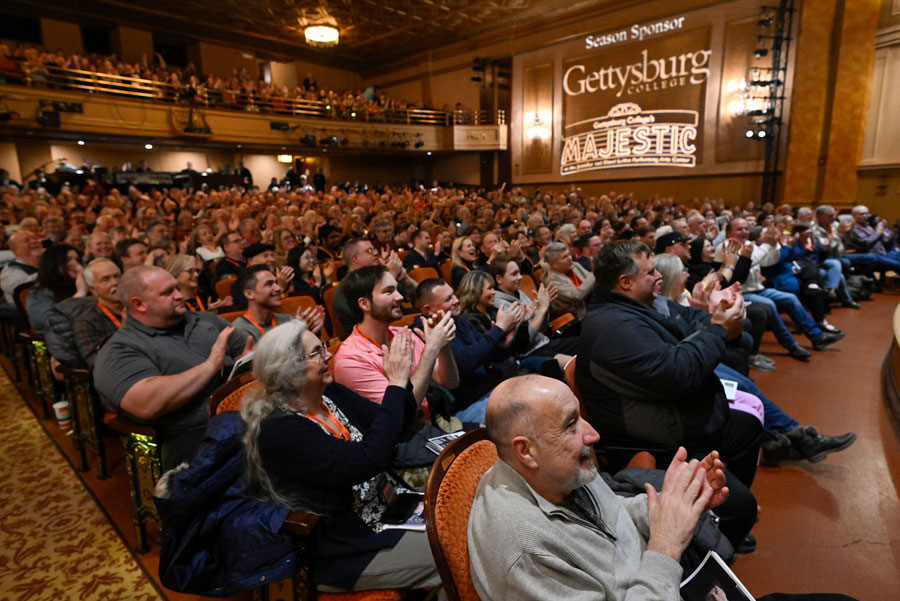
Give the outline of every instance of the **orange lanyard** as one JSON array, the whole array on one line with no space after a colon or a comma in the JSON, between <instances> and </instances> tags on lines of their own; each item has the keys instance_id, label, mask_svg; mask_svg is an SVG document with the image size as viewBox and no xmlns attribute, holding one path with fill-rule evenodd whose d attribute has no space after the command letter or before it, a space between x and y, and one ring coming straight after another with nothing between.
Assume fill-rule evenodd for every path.
<instances>
[{"instance_id":1,"label":"orange lanyard","mask_svg":"<svg viewBox=\"0 0 900 601\"><path fill-rule=\"evenodd\" d=\"M194 300L195 300L198 306L200 311L205 311L205 309L199 296L200 295L196 295ZM193 312L196 312L196 309L188 303L185 303L186 307Z\"/></svg>"},{"instance_id":2,"label":"orange lanyard","mask_svg":"<svg viewBox=\"0 0 900 601\"><path fill-rule=\"evenodd\" d=\"M348 441L352 440L351 436L348 430L334 415L326 405L322 401L321 406L327 414L326 418L327 422L320 417L310 413L306 413L305 417L314 421L319 424L329 432L333 436Z\"/></svg>"},{"instance_id":3,"label":"orange lanyard","mask_svg":"<svg viewBox=\"0 0 900 601\"><path fill-rule=\"evenodd\" d=\"M244 266L240 263L230 258L226 257L225 256L225 260L229 262L235 266L242 269Z\"/></svg>"},{"instance_id":4,"label":"orange lanyard","mask_svg":"<svg viewBox=\"0 0 900 601\"><path fill-rule=\"evenodd\" d=\"M354 326L354 331L371 343L379 349L381 349L381 345L380 345L371 338L364 333L359 329L358 325ZM393 334L388 329L388 342L390 343L393 338Z\"/></svg>"},{"instance_id":5,"label":"orange lanyard","mask_svg":"<svg viewBox=\"0 0 900 601\"><path fill-rule=\"evenodd\" d=\"M260 335L264 335L266 333L263 329L256 321L251 315L248 310L243 316L253 325L257 328L260 333ZM276 323L274 315L273 315L271 323L271 327L275 327Z\"/></svg>"},{"instance_id":6,"label":"orange lanyard","mask_svg":"<svg viewBox=\"0 0 900 601\"><path fill-rule=\"evenodd\" d=\"M98 306L103 313L112 321L117 328L121 328L122 323L109 309L104 306L102 302L98 300Z\"/></svg>"}]
</instances>

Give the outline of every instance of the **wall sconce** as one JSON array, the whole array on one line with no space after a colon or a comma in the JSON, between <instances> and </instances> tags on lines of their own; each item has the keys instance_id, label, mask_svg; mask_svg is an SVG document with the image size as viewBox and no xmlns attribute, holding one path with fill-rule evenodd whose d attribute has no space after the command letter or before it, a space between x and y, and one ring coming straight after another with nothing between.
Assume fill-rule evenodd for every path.
<instances>
[{"instance_id":1,"label":"wall sconce","mask_svg":"<svg viewBox=\"0 0 900 601\"><path fill-rule=\"evenodd\" d=\"M550 136L550 129L551 117L549 113L542 113L535 112L526 114L525 123L526 129L525 131L526 137L534 142L537 142Z\"/></svg>"}]
</instances>

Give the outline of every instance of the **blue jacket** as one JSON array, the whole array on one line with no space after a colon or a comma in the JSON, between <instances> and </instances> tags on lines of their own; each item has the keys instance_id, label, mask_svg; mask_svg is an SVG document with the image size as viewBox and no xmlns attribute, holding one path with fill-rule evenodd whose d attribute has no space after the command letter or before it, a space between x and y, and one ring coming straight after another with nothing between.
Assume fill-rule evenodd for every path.
<instances>
[{"instance_id":1,"label":"blue jacket","mask_svg":"<svg viewBox=\"0 0 900 601\"><path fill-rule=\"evenodd\" d=\"M241 440L244 424L237 412L225 412L209 420L206 437L189 467L166 472L156 492L164 497L153 497L163 525L159 572L161 584L179 592L218 597L230 597L237 593L292 576L300 568L300 558L294 538L280 530L290 510L272 503L257 502L245 495L243 446Z\"/></svg>"}]
</instances>

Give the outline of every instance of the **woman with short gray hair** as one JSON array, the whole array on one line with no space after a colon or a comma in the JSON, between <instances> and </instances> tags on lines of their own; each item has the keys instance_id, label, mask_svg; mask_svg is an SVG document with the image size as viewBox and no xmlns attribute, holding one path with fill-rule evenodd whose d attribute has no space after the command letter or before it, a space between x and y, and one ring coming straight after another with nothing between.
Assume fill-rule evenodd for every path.
<instances>
[{"instance_id":1,"label":"woman with short gray hair","mask_svg":"<svg viewBox=\"0 0 900 601\"><path fill-rule=\"evenodd\" d=\"M594 275L579 264L573 261L570 249L566 244L557 241L549 244L544 248L544 259L550 268L545 275L543 281L548 286L555 285L557 292L557 298L551 302L550 313L552 318L568 313L573 314L577 319L581 319L586 311L586 300L592 292L595 280Z\"/></svg>"},{"instance_id":2,"label":"woman with short gray hair","mask_svg":"<svg viewBox=\"0 0 900 601\"><path fill-rule=\"evenodd\" d=\"M417 498L404 489L403 482L389 471L397 441L416 418L416 405L408 385L412 359L411 332L406 329L397 332L384 354L383 369L388 384L380 405L372 402L340 384L334 383L328 365L331 353L301 320L293 320L269 330L259 341L253 363L253 373L260 385L246 394L240 413L247 426L243 436L248 492L258 499L320 513L313 578L319 590L328 591L435 587L441 585L425 532L385 529L388 520L405 520L416 506L407 507L405 501Z\"/></svg>"}]
</instances>

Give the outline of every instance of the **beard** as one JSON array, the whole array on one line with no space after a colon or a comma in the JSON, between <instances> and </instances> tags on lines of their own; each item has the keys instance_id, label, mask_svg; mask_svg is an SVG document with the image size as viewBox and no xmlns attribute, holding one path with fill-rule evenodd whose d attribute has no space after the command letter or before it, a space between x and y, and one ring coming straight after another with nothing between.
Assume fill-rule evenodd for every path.
<instances>
[{"instance_id":1,"label":"beard","mask_svg":"<svg viewBox=\"0 0 900 601\"><path fill-rule=\"evenodd\" d=\"M393 322L403 316L400 310L392 305L386 307L377 305L373 303L371 313L372 317L379 321L386 322Z\"/></svg>"},{"instance_id":2,"label":"beard","mask_svg":"<svg viewBox=\"0 0 900 601\"><path fill-rule=\"evenodd\" d=\"M598 474L597 467L591 460L587 468L580 465L566 487L570 492L588 484L596 478ZM582 451L580 458L582 461L591 457L591 448L586 446Z\"/></svg>"}]
</instances>

